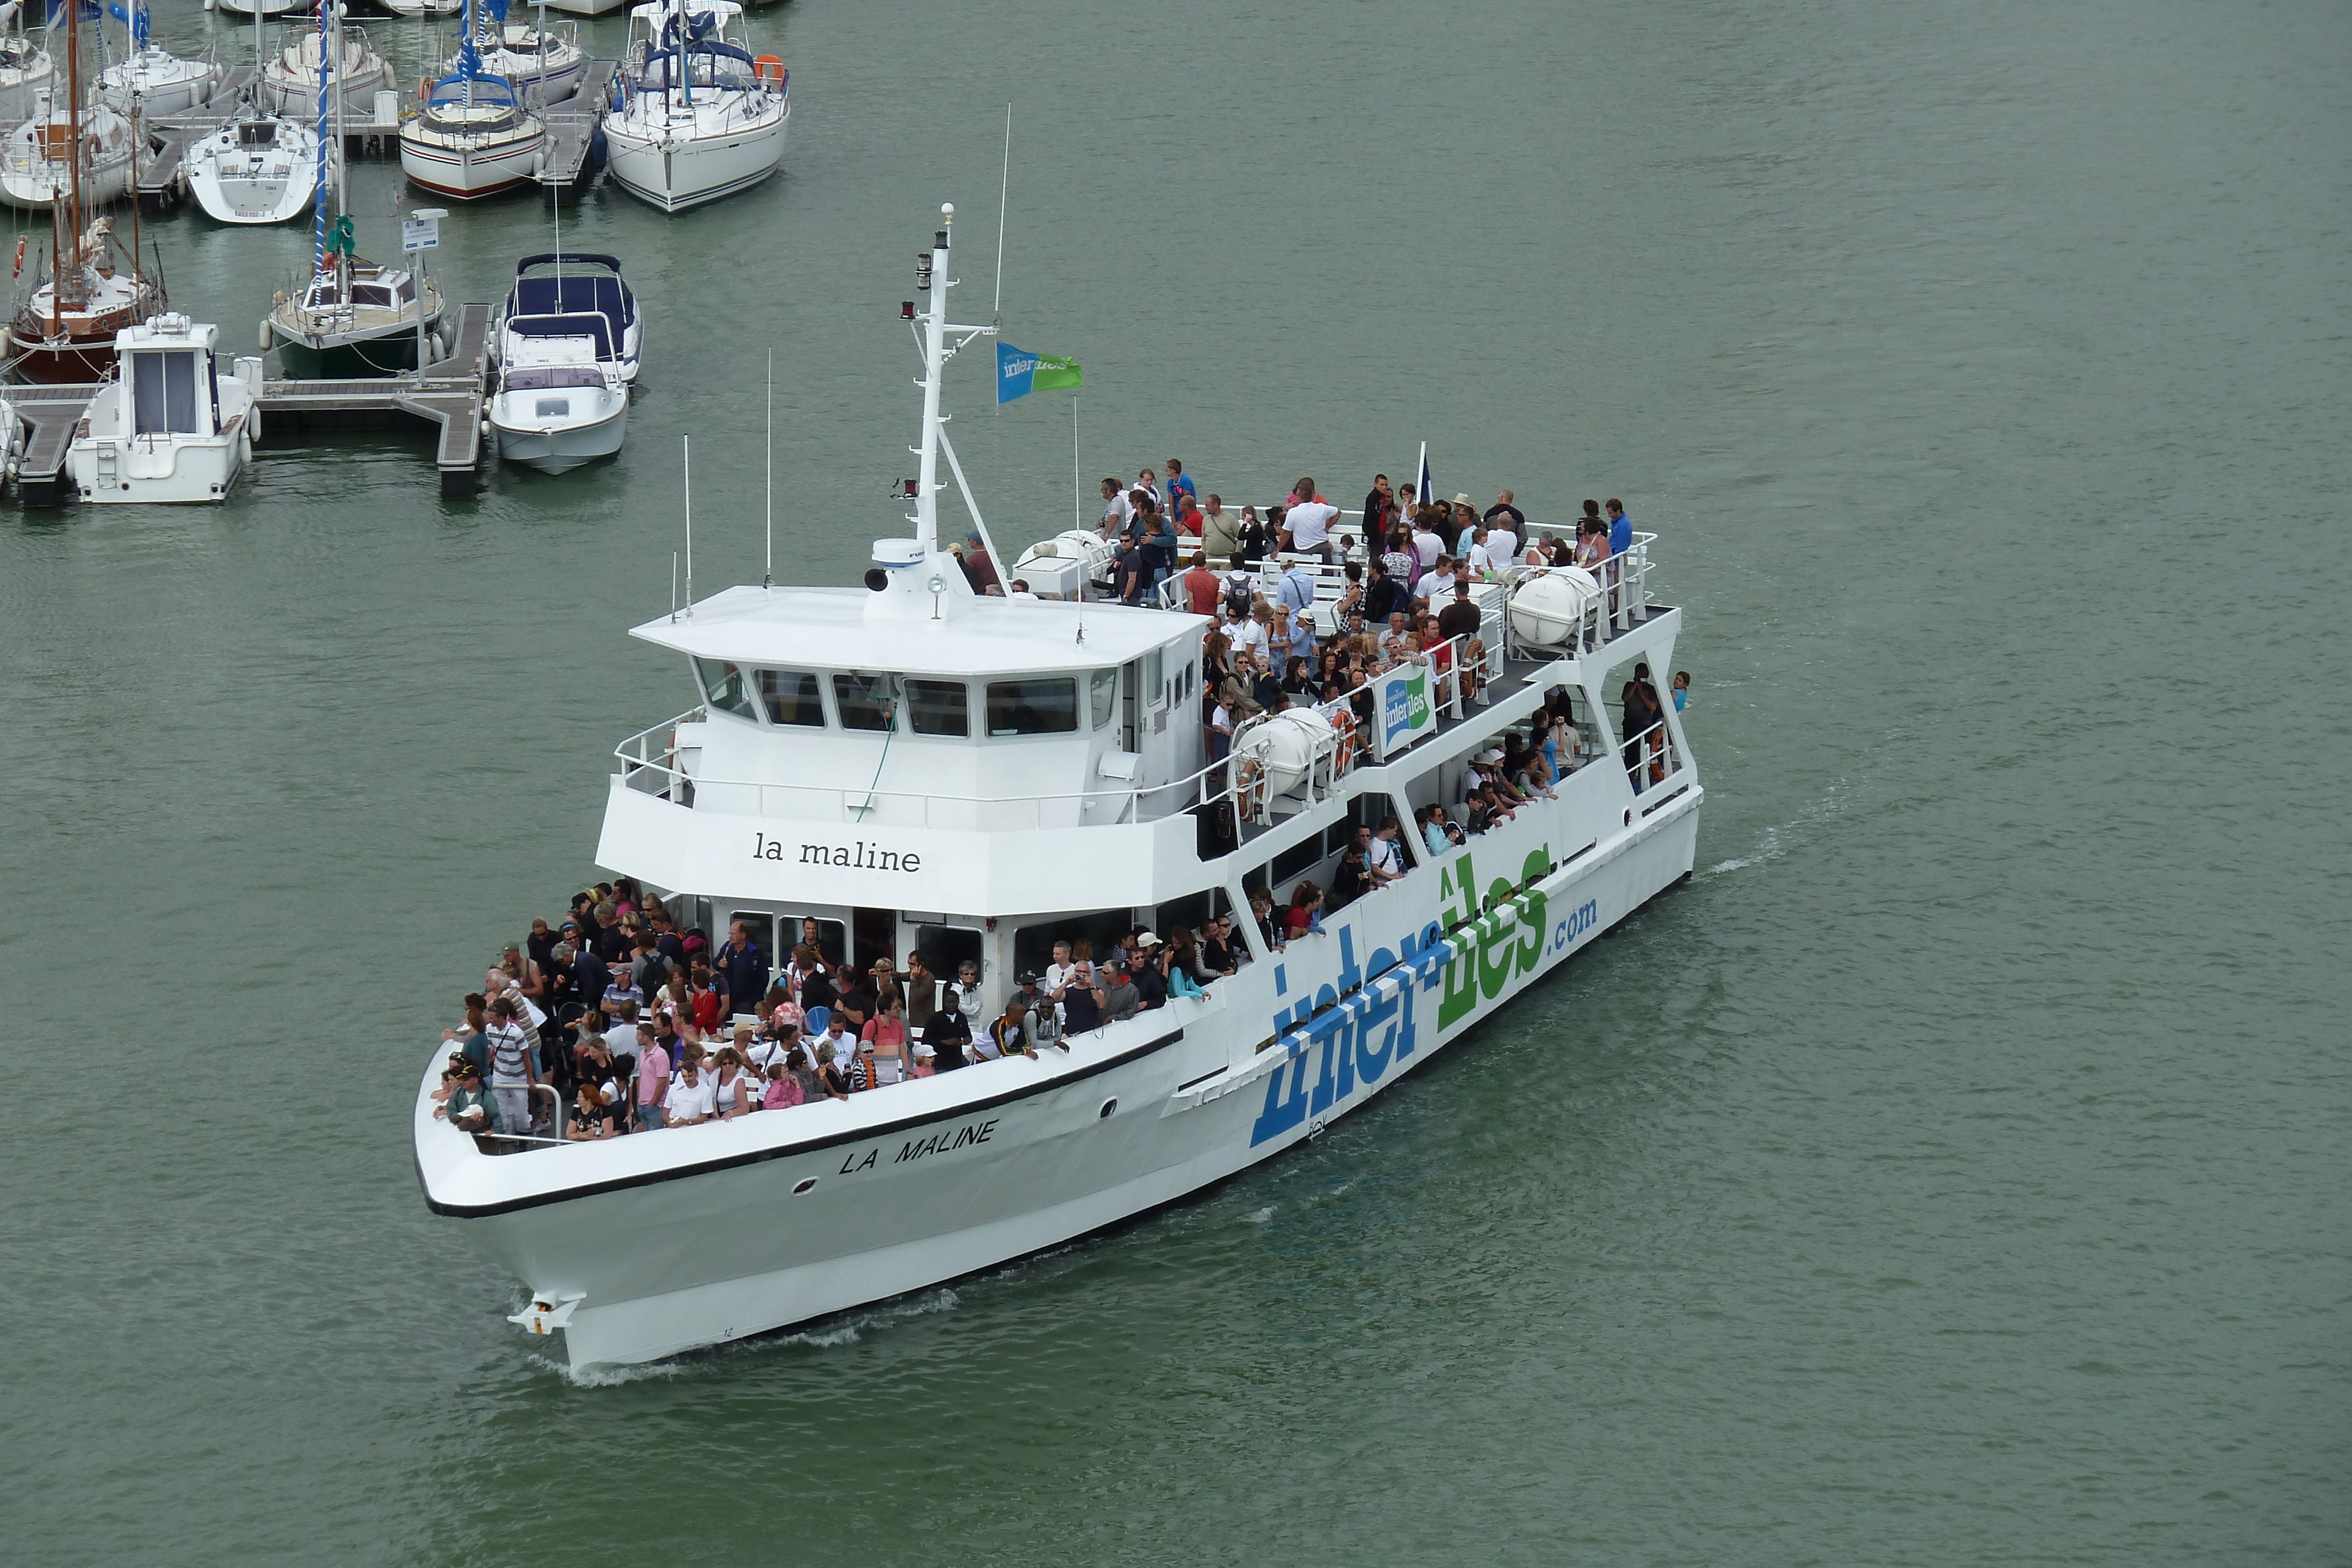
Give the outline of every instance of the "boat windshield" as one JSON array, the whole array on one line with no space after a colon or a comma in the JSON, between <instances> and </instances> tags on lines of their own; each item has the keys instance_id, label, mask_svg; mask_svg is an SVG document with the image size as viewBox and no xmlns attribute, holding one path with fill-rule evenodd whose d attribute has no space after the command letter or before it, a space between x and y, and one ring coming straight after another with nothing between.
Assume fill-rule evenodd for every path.
<instances>
[{"instance_id":1,"label":"boat windshield","mask_svg":"<svg viewBox=\"0 0 2352 1568\"><path fill-rule=\"evenodd\" d=\"M506 391L530 391L566 388L593 388L604 385L603 374L593 366L549 366L510 369L504 375L502 385Z\"/></svg>"}]
</instances>

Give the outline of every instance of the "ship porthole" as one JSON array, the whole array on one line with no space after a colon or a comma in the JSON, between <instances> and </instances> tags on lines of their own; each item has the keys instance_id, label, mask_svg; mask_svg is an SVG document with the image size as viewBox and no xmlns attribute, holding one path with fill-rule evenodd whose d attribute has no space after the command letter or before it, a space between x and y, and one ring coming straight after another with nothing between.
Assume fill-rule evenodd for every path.
<instances>
[{"instance_id":1,"label":"ship porthole","mask_svg":"<svg viewBox=\"0 0 2352 1568\"><path fill-rule=\"evenodd\" d=\"M1098 1113L1098 1119L1108 1119L1117 1111L1118 1101L1114 1097L1104 1102Z\"/></svg>"},{"instance_id":2,"label":"ship porthole","mask_svg":"<svg viewBox=\"0 0 2352 1568\"><path fill-rule=\"evenodd\" d=\"M807 1193L816 1186L818 1178L813 1176L804 1178L795 1184L791 1190L792 1196L798 1196Z\"/></svg>"},{"instance_id":3,"label":"ship porthole","mask_svg":"<svg viewBox=\"0 0 2352 1568\"><path fill-rule=\"evenodd\" d=\"M1625 826L1630 826L1633 820L1633 813L1630 809L1623 813L1623 821Z\"/></svg>"}]
</instances>

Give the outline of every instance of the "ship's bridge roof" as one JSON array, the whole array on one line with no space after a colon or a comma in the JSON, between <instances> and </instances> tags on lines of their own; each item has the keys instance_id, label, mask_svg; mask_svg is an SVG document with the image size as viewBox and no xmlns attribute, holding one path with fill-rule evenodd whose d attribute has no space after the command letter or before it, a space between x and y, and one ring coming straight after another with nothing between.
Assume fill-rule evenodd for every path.
<instances>
[{"instance_id":1,"label":"ship's bridge roof","mask_svg":"<svg viewBox=\"0 0 2352 1568\"><path fill-rule=\"evenodd\" d=\"M663 616L632 629L633 636L695 656L756 667L877 669L904 674L966 676L1087 670L1120 664L1200 631L1206 617L1112 604L984 597L968 600L953 619L874 621L866 612L875 595L863 588L756 587L746 584L694 603L691 615Z\"/></svg>"}]
</instances>

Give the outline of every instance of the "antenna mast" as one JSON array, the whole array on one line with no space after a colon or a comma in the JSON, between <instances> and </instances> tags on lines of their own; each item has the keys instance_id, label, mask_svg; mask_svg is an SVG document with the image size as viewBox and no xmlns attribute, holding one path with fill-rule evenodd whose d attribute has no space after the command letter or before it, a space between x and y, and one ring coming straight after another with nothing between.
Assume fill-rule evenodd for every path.
<instances>
[{"instance_id":1,"label":"antenna mast","mask_svg":"<svg viewBox=\"0 0 2352 1568\"><path fill-rule=\"evenodd\" d=\"M995 296L992 319L1000 326L1002 319L1002 269L1005 235L1006 204L1009 193L1009 162L1013 105L1008 103L1006 120L1003 161L1000 196L1000 227L995 272Z\"/></svg>"},{"instance_id":2,"label":"antenna mast","mask_svg":"<svg viewBox=\"0 0 2352 1568\"><path fill-rule=\"evenodd\" d=\"M690 444L690 435L681 435L684 468L685 510L685 578L686 598L685 607L687 617L691 620L693 602Z\"/></svg>"},{"instance_id":3,"label":"antenna mast","mask_svg":"<svg viewBox=\"0 0 2352 1568\"><path fill-rule=\"evenodd\" d=\"M927 558L939 549L937 524L938 460L945 344L950 237L954 210L951 204L941 204L941 225L929 253L919 255L917 288L930 296L929 308L922 319L925 371L924 401L916 513L917 541Z\"/></svg>"},{"instance_id":4,"label":"antenna mast","mask_svg":"<svg viewBox=\"0 0 2352 1568\"><path fill-rule=\"evenodd\" d=\"M765 463L766 470L766 567L763 572L763 588L772 588L772 497L773 485L772 464L772 348L767 352Z\"/></svg>"}]
</instances>

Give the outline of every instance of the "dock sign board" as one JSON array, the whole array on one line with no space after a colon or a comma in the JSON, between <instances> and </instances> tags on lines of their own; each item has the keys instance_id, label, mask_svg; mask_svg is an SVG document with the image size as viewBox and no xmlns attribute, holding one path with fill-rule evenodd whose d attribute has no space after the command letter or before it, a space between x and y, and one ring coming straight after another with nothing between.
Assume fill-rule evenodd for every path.
<instances>
[{"instance_id":1,"label":"dock sign board","mask_svg":"<svg viewBox=\"0 0 2352 1568\"><path fill-rule=\"evenodd\" d=\"M438 247L438 217L404 218L402 226L404 252L410 253Z\"/></svg>"}]
</instances>

